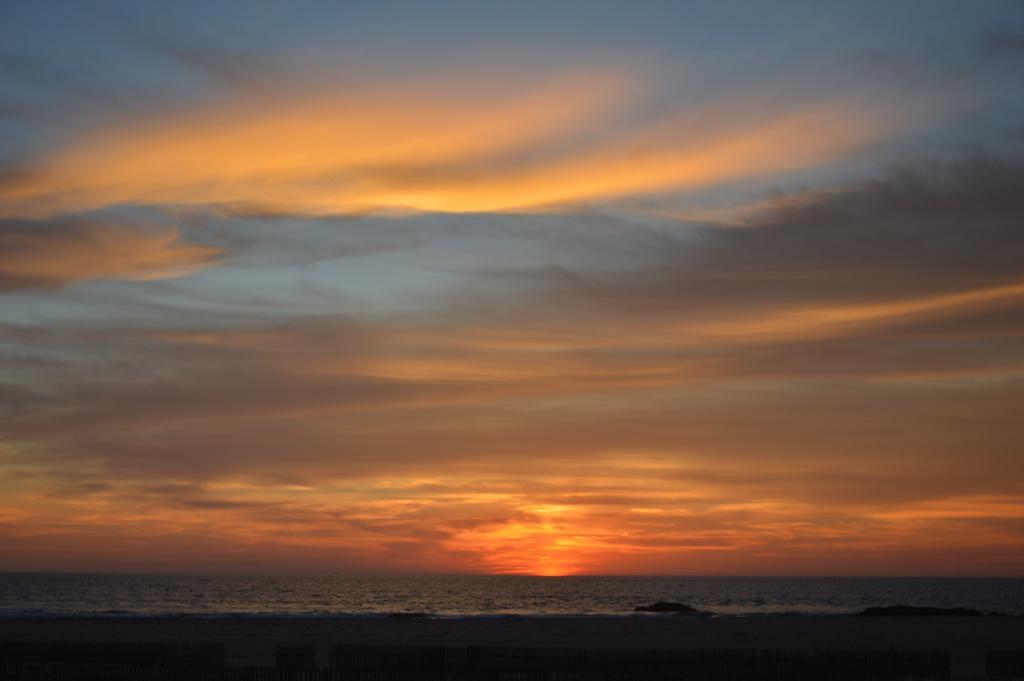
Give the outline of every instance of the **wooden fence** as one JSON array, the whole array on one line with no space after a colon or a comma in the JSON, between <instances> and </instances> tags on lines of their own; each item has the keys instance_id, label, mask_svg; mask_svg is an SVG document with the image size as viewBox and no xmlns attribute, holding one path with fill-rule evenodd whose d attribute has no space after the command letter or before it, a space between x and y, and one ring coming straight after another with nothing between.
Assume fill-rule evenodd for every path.
<instances>
[{"instance_id":1,"label":"wooden fence","mask_svg":"<svg viewBox=\"0 0 1024 681\"><path fill-rule=\"evenodd\" d=\"M317 666L314 646L310 645L292 646L285 646L277 645L275 653L275 666L279 669L306 670L311 669L315 669Z\"/></svg>"},{"instance_id":2,"label":"wooden fence","mask_svg":"<svg viewBox=\"0 0 1024 681\"><path fill-rule=\"evenodd\" d=\"M1024 650L997 650L988 652L986 659L986 678L1010 681L1015 680L1024 680Z\"/></svg>"},{"instance_id":3,"label":"wooden fence","mask_svg":"<svg viewBox=\"0 0 1024 681\"><path fill-rule=\"evenodd\" d=\"M356 646L338 645L332 654L332 668L345 672L351 681L384 681L470 679L501 681L788 681L796 679L812 679L824 681L944 681L950 678L949 652L943 651L828 651L717 649L681 650L635 649L548 649L501 647L450 648L403 646Z\"/></svg>"},{"instance_id":4,"label":"wooden fence","mask_svg":"<svg viewBox=\"0 0 1024 681\"><path fill-rule=\"evenodd\" d=\"M346 678L343 673L328 669L295 670L252 667L161 667L128 665L108 663L88 664L62 663L12 663L0 662L0 680L7 681L341 681Z\"/></svg>"},{"instance_id":5,"label":"wooden fence","mask_svg":"<svg viewBox=\"0 0 1024 681\"><path fill-rule=\"evenodd\" d=\"M337 645L332 651L329 668L317 668L313 646L277 646L275 668L225 667L223 646L170 646L155 644L114 644L0 643L0 681L804 681L946 681L951 677L948 651L900 651L706 649L686 650L635 649L546 649L502 647L369 646ZM988 673L992 678L1023 679L1024 655L1021 651L997 651L988 656Z\"/></svg>"},{"instance_id":6,"label":"wooden fence","mask_svg":"<svg viewBox=\"0 0 1024 681\"><path fill-rule=\"evenodd\" d=\"M219 644L99 643L36 642L0 642L0 662L15 663L42 663L105 664L151 667L207 668L224 666L224 646Z\"/></svg>"}]
</instances>

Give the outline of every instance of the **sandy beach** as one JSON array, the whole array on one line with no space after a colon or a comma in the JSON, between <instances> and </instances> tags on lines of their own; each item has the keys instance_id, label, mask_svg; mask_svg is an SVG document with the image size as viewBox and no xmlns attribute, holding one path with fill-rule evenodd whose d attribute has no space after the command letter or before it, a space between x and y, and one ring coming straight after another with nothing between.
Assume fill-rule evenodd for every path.
<instances>
[{"instance_id":1,"label":"sandy beach","mask_svg":"<svg viewBox=\"0 0 1024 681\"><path fill-rule=\"evenodd\" d=\"M680 648L869 649L950 650L954 669L964 669L963 679L982 666L986 650L1020 648L1024 639L1024 617L912 617L870 618L851 616L814 616L712 617L632 617L527 618L523 617L448 619L404 618L192 618L85 618L0 618L0 641L223 643L228 665L272 666L275 644L315 645L319 663L327 665L334 644L361 644L591 648Z\"/></svg>"}]
</instances>

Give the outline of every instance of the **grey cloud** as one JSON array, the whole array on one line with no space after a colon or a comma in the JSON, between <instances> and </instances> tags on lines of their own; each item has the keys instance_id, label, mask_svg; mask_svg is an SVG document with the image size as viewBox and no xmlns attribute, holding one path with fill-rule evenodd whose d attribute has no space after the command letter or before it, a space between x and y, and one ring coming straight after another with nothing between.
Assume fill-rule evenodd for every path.
<instances>
[{"instance_id":1,"label":"grey cloud","mask_svg":"<svg viewBox=\"0 0 1024 681\"><path fill-rule=\"evenodd\" d=\"M665 323L677 327L681 347L630 345L578 350L574 356L602 367L675 366L679 382L757 379L875 377L973 372L1012 373L1024 367L1024 351L1020 344L1024 296L1012 292L928 307L927 300L1024 285L1024 161L980 156L951 163L937 162L787 205L741 228L695 227L669 247L652 243L646 259L631 257L629 269L598 274L577 269L553 268L498 272L495 277L530 281L536 293L533 307L520 306L519 323L539 335L575 337L583 329L602 329L611 319L616 327L665 336ZM739 329L728 339L687 344L688 335L721 322L739 324L775 319L785 334L788 313L798 320L805 310L842 311L846 306L893 305L891 312L789 338L744 339ZM488 309L509 310L480 303L481 316L488 319ZM904 313L898 305L912 303Z\"/></svg>"},{"instance_id":2,"label":"grey cloud","mask_svg":"<svg viewBox=\"0 0 1024 681\"><path fill-rule=\"evenodd\" d=\"M980 42L981 47L988 52L1003 55L1024 55L1024 31L1016 30L1005 27L1001 27L987 32L981 37Z\"/></svg>"},{"instance_id":3,"label":"grey cloud","mask_svg":"<svg viewBox=\"0 0 1024 681\"><path fill-rule=\"evenodd\" d=\"M274 89L269 78L270 64L266 62L260 54L254 52L236 53L225 49L186 43L169 37L152 34L138 34L138 44L160 56L170 59L220 85L226 85L237 90L265 96L271 94Z\"/></svg>"},{"instance_id":4,"label":"grey cloud","mask_svg":"<svg viewBox=\"0 0 1024 681\"><path fill-rule=\"evenodd\" d=\"M680 309L709 307L775 305L806 301L863 302L885 300L900 296L929 295L1024 280L1024 196L1024 161L979 157L953 163L941 163L911 171L904 171L782 210L743 229L705 228L679 255L671 265L603 287L600 279L589 284L607 302L621 301L625 305L659 305Z\"/></svg>"},{"instance_id":5,"label":"grey cloud","mask_svg":"<svg viewBox=\"0 0 1024 681\"><path fill-rule=\"evenodd\" d=\"M33 118L24 120L42 120L48 123L62 122L66 124L80 122L83 117L123 114L127 111L138 110L142 105L138 98L117 90L97 79L84 77L63 66L32 57L7 53L0 55L0 75L33 88L36 92L29 101L15 101L8 105L16 109L33 111ZM64 101L65 106L56 106L41 103L54 98Z\"/></svg>"}]
</instances>

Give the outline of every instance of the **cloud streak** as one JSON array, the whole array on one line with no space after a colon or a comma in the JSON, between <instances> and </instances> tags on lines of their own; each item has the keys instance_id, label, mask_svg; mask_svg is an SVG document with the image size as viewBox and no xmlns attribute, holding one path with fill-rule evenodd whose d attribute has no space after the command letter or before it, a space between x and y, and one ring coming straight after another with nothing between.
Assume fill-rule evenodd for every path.
<instances>
[{"instance_id":1,"label":"cloud streak","mask_svg":"<svg viewBox=\"0 0 1024 681\"><path fill-rule=\"evenodd\" d=\"M696 24L687 39L646 29L618 47L601 40L602 53L649 54L651 69L618 60L571 62L563 34L533 69L492 55L473 67L401 66L405 48L362 54L358 19L344 28L355 50L317 54L315 41L246 44L245 30L223 47L173 37L180 9L168 10L168 35L137 31L93 59L74 36L51 56L27 43L0 63L6 76L0 116L10 129L0 183L0 495L0 569L347 570L380 572L869 574L878 572L1019 574L1024 561L1024 468L1019 408L1024 398L1024 165L1012 148L953 161L923 160L917 152L942 137L941 155L981 130L1014 124L1007 84L1019 35L984 31L998 12L935 15L936 27L973 17L962 42L940 60L924 34L909 42L878 29L864 45L846 35L830 56L808 55L797 30L785 50L733 48ZM207 15L211 36L239 22L220 9ZM131 53L140 68L95 70ZM966 71L982 63L998 72L983 83ZM766 187L808 189L764 202ZM909 158L902 170L878 171L876 161Z\"/></svg>"},{"instance_id":2,"label":"cloud streak","mask_svg":"<svg viewBox=\"0 0 1024 681\"><path fill-rule=\"evenodd\" d=\"M179 277L217 263L223 253L217 248L191 243L182 239L179 231L171 227L147 227L82 219L61 219L48 221L10 220L0 221L0 291L36 288L59 288L78 281L98 279L117 279L141 281Z\"/></svg>"},{"instance_id":3,"label":"cloud streak","mask_svg":"<svg viewBox=\"0 0 1024 681\"><path fill-rule=\"evenodd\" d=\"M731 97L653 117L637 113L637 105L648 98L642 78L624 67L529 78L506 73L347 85L344 91L295 89L281 83L274 94L198 104L156 117L146 117L81 136L39 161L21 183L8 183L0 193L0 209L11 215L43 215L100 208L119 203L229 206L238 210L323 215L388 210L439 212L537 211L572 204L699 187L820 164L884 138L906 124L907 113L873 106L854 98L781 102L771 97Z\"/></svg>"},{"instance_id":4,"label":"cloud streak","mask_svg":"<svg viewBox=\"0 0 1024 681\"><path fill-rule=\"evenodd\" d=\"M989 157L901 172L784 207L741 228L690 227L685 236L643 240L633 231L606 233L608 251L627 238L632 269L551 275L528 270L529 287L470 286L436 314L381 318L336 315L271 324L172 320L109 328L5 329L1 340L26 355L5 391L7 486L21 501L8 509L28 515L22 533L81 535L98 526L136 543L134 526L180 528L182 541L204 546L209 537L237 537L269 563L287 546L315 554L314 565L345 553L404 571L435 555L429 569L556 573L580 571L786 571L811 569L824 544L838 557L825 571L871 571L886 554L924 571L942 553L974 551L973 569L1004 573L1021 551L1020 423L1013 408L1024 396L1024 271L1020 270L1021 164ZM61 525L68 513L43 510L43 498L67 468L85 471L77 525ZM47 348L66 360L48 364ZM123 522L127 508L147 509Z\"/></svg>"}]
</instances>

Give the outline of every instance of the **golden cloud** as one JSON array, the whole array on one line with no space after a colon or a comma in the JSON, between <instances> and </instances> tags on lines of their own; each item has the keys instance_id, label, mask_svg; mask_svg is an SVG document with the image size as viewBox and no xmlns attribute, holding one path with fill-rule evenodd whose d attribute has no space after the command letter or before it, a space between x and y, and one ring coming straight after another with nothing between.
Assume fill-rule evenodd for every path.
<instances>
[{"instance_id":1,"label":"golden cloud","mask_svg":"<svg viewBox=\"0 0 1024 681\"><path fill-rule=\"evenodd\" d=\"M82 221L74 221L60 224L8 223L0 226L0 289L62 286L75 281L101 279L155 280L181 276L210 265L217 261L221 253L219 249L187 242L182 239L179 231L171 227L145 228L133 226Z\"/></svg>"},{"instance_id":2,"label":"golden cloud","mask_svg":"<svg viewBox=\"0 0 1024 681\"><path fill-rule=\"evenodd\" d=\"M457 78L351 86L344 93L299 91L282 87L279 96L262 100L209 102L154 118L125 122L75 139L0 190L0 210L11 215L45 215L126 203L209 205L313 215L389 209L453 212L536 211L562 205L701 186L822 163L887 135L900 124L899 117L850 101L803 101L782 106L759 101L755 95L686 108L655 119L638 115L644 80L623 69L574 73L540 80Z\"/></svg>"}]
</instances>

